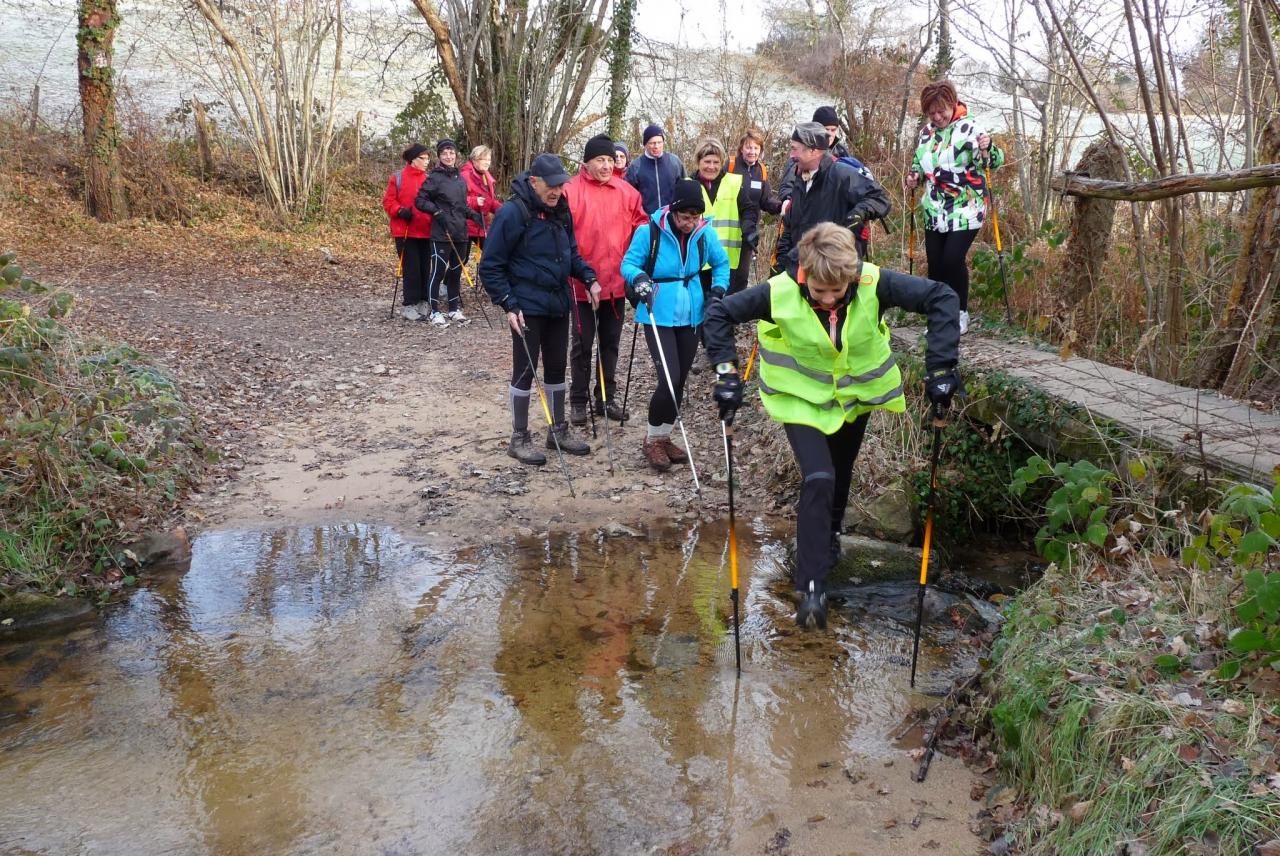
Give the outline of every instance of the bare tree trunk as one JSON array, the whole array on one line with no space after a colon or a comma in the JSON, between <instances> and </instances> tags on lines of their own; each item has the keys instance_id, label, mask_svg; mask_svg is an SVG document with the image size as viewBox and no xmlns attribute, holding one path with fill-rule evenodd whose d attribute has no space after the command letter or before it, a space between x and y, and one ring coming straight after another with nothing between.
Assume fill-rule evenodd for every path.
<instances>
[{"instance_id":1,"label":"bare tree trunk","mask_svg":"<svg viewBox=\"0 0 1280 856\"><path fill-rule=\"evenodd\" d=\"M192 104L200 172L202 178L207 178L213 175L215 171L211 142L212 132L206 109L203 103L197 98L193 96L191 100Z\"/></svg>"},{"instance_id":2,"label":"bare tree trunk","mask_svg":"<svg viewBox=\"0 0 1280 856\"><path fill-rule=\"evenodd\" d=\"M101 221L112 222L125 216L118 152L120 138L115 107L114 73L112 51L115 32L120 22L115 0L79 0L79 29L77 35L79 82L85 144L85 199L88 213Z\"/></svg>"},{"instance_id":3,"label":"bare tree trunk","mask_svg":"<svg viewBox=\"0 0 1280 856\"><path fill-rule=\"evenodd\" d=\"M1088 297L1101 280L1108 254L1116 203L1113 199L1076 198L1065 255L1068 260L1067 271L1067 286L1064 297L1065 308L1069 312L1074 311L1081 301ZM1096 178L1120 178L1123 174L1125 153L1120 146L1104 137L1095 141L1086 149L1076 167L1077 172Z\"/></svg>"},{"instance_id":4,"label":"bare tree trunk","mask_svg":"<svg viewBox=\"0 0 1280 856\"><path fill-rule=\"evenodd\" d=\"M30 111L28 130L29 135L34 136L37 131L40 106L40 87L37 82L33 87Z\"/></svg>"},{"instance_id":5,"label":"bare tree trunk","mask_svg":"<svg viewBox=\"0 0 1280 856\"><path fill-rule=\"evenodd\" d=\"M1115 181L1098 177L1073 173L1055 176L1050 185L1055 191L1070 196L1111 199L1119 201L1156 201L1193 193L1218 192L1231 192L1280 185L1280 163L1267 163L1253 168L1223 172L1169 175L1149 181Z\"/></svg>"}]
</instances>

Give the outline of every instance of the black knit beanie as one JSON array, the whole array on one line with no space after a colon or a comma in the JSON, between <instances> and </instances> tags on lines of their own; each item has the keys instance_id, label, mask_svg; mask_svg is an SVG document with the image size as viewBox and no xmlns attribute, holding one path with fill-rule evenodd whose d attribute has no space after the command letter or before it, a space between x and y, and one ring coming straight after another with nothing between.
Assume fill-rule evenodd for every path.
<instances>
[{"instance_id":1,"label":"black knit beanie","mask_svg":"<svg viewBox=\"0 0 1280 856\"><path fill-rule=\"evenodd\" d=\"M586 144L583 159L583 163L587 163L598 157L607 156L612 159L615 153L615 145L611 138L606 134L600 134L590 139Z\"/></svg>"},{"instance_id":2,"label":"black knit beanie","mask_svg":"<svg viewBox=\"0 0 1280 856\"><path fill-rule=\"evenodd\" d=\"M419 143L414 143L405 150L402 154L402 158L406 163L410 163L419 156L430 151L428 147Z\"/></svg>"},{"instance_id":3,"label":"black knit beanie","mask_svg":"<svg viewBox=\"0 0 1280 856\"><path fill-rule=\"evenodd\" d=\"M702 213L706 210L702 186L697 180L689 178L682 178L675 182L673 188L673 199L669 206L671 211L677 211Z\"/></svg>"},{"instance_id":4,"label":"black knit beanie","mask_svg":"<svg viewBox=\"0 0 1280 856\"><path fill-rule=\"evenodd\" d=\"M816 109L811 120L825 126L839 126L840 122L834 107L824 105Z\"/></svg>"},{"instance_id":5,"label":"black knit beanie","mask_svg":"<svg viewBox=\"0 0 1280 856\"><path fill-rule=\"evenodd\" d=\"M438 157L445 149L453 149L457 152L457 145L453 140L446 138L438 141L436 145L436 152Z\"/></svg>"}]
</instances>

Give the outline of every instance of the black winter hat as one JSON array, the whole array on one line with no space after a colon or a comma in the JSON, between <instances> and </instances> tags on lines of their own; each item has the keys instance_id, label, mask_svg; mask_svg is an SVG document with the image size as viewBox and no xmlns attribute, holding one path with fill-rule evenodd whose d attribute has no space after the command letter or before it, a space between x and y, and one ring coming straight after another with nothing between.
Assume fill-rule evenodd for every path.
<instances>
[{"instance_id":1,"label":"black winter hat","mask_svg":"<svg viewBox=\"0 0 1280 856\"><path fill-rule=\"evenodd\" d=\"M809 122L796 125L791 136L791 140L799 142L809 148L825 150L830 147L830 141L824 126L817 122Z\"/></svg>"},{"instance_id":2,"label":"black winter hat","mask_svg":"<svg viewBox=\"0 0 1280 856\"><path fill-rule=\"evenodd\" d=\"M402 158L406 163L410 163L419 156L430 151L428 147L419 143L414 143L405 150L402 154Z\"/></svg>"},{"instance_id":3,"label":"black winter hat","mask_svg":"<svg viewBox=\"0 0 1280 856\"><path fill-rule=\"evenodd\" d=\"M606 134L600 134L590 139L586 144L583 159L584 164L598 157L607 156L612 159L615 154L615 145L611 138Z\"/></svg>"},{"instance_id":4,"label":"black winter hat","mask_svg":"<svg viewBox=\"0 0 1280 856\"><path fill-rule=\"evenodd\" d=\"M453 149L457 152L457 145L452 139L445 138L438 141L436 145L436 152L438 157L445 149Z\"/></svg>"},{"instance_id":5,"label":"black winter hat","mask_svg":"<svg viewBox=\"0 0 1280 856\"><path fill-rule=\"evenodd\" d=\"M834 107L824 105L816 109L811 120L825 126L839 126L840 122Z\"/></svg>"},{"instance_id":6,"label":"black winter hat","mask_svg":"<svg viewBox=\"0 0 1280 856\"><path fill-rule=\"evenodd\" d=\"M646 144L652 137L659 136L666 140L667 136L663 128L656 124L651 124L645 128L642 137L642 143Z\"/></svg>"},{"instance_id":7,"label":"black winter hat","mask_svg":"<svg viewBox=\"0 0 1280 856\"><path fill-rule=\"evenodd\" d=\"M685 177L676 181L673 186L673 199L669 206L671 211L678 211L704 213L705 209L705 204L702 186L697 180Z\"/></svg>"}]
</instances>

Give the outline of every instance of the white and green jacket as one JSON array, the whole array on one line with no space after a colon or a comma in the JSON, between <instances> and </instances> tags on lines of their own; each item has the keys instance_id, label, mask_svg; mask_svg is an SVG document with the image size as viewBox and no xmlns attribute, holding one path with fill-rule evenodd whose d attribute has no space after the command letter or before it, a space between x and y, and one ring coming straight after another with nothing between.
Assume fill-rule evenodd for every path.
<instances>
[{"instance_id":1,"label":"white and green jacket","mask_svg":"<svg viewBox=\"0 0 1280 856\"><path fill-rule=\"evenodd\" d=\"M954 118L946 127L939 129L929 122L921 130L911 169L921 177L924 190L921 202L926 230L938 232L966 231L981 228L985 218L987 186L986 171L1000 167L1005 159L1003 151L993 143L989 149L990 165L983 165L979 157L978 137L986 132L968 113L967 106L962 103L957 106Z\"/></svg>"}]
</instances>

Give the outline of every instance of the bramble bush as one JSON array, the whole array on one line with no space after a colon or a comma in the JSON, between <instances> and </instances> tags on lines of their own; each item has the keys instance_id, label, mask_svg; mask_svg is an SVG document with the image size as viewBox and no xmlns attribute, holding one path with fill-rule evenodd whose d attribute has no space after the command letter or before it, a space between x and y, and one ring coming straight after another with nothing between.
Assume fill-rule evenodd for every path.
<instances>
[{"instance_id":1,"label":"bramble bush","mask_svg":"<svg viewBox=\"0 0 1280 856\"><path fill-rule=\"evenodd\" d=\"M75 595L84 588L105 597L111 590L136 582L117 549L124 537L173 508L198 472L203 448L190 413L171 377L128 346L83 339L62 322L74 304L70 293L50 289L25 274L11 251L0 255L0 471L0 593L20 589Z\"/></svg>"}]
</instances>

